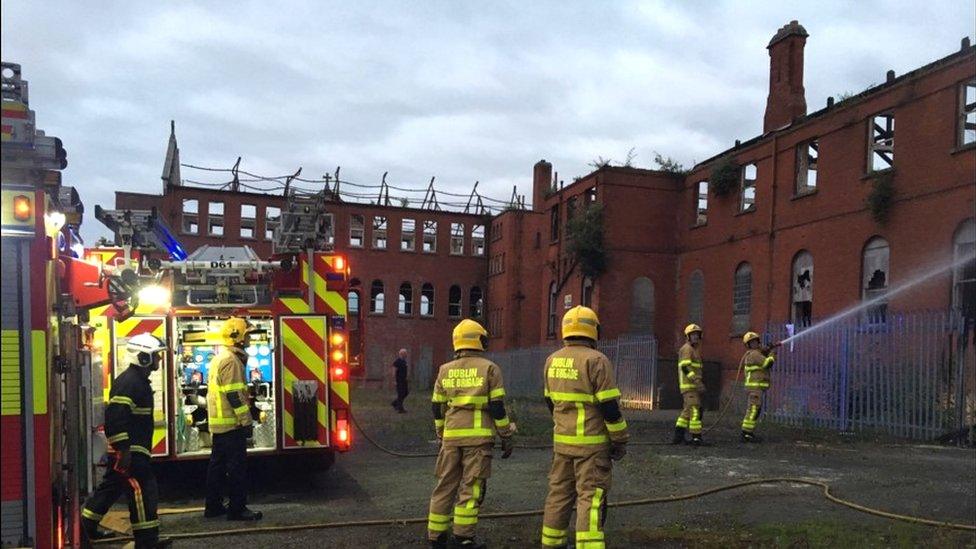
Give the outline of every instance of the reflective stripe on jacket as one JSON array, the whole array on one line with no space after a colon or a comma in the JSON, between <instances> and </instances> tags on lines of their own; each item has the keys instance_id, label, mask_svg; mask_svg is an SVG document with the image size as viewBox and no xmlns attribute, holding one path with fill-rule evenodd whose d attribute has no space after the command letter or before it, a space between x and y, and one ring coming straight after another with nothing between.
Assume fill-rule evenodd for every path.
<instances>
[{"instance_id":1,"label":"reflective stripe on jacket","mask_svg":"<svg viewBox=\"0 0 976 549\"><path fill-rule=\"evenodd\" d=\"M770 385L770 375L769 370L775 360L775 356L772 354L765 356L758 349L748 349L741 359L741 366L745 372L745 387L756 389L768 389Z\"/></svg>"},{"instance_id":2,"label":"reflective stripe on jacket","mask_svg":"<svg viewBox=\"0 0 976 549\"><path fill-rule=\"evenodd\" d=\"M216 434L223 433L253 424L249 407L250 395L245 382L244 368L247 353L241 348L226 346L211 361L208 368L207 397L209 432Z\"/></svg>"},{"instance_id":3,"label":"reflective stripe on jacket","mask_svg":"<svg viewBox=\"0 0 976 549\"><path fill-rule=\"evenodd\" d=\"M567 342L565 346L549 356L545 364L545 396L553 402L554 440L555 451L568 455L583 456L606 449L611 442L626 442L629 437L626 421L621 417L613 423L606 423L599 404L612 400L619 400L621 394L615 383L613 366L604 354L585 343Z\"/></svg>"},{"instance_id":4,"label":"reflective stripe on jacket","mask_svg":"<svg viewBox=\"0 0 976 549\"><path fill-rule=\"evenodd\" d=\"M679 389L681 393L692 391L704 392L705 389L702 377L702 361L700 350L696 347L687 342L679 349L678 369Z\"/></svg>"},{"instance_id":5,"label":"reflective stripe on jacket","mask_svg":"<svg viewBox=\"0 0 976 549\"><path fill-rule=\"evenodd\" d=\"M153 412L154 406L154 396L150 382L139 366L131 365L114 380L110 391L108 404L105 411L105 434L113 449L120 451L126 450L151 456L152 441L154 426Z\"/></svg>"},{"instance_id":6,"label":"reflective stripe on jacket","mask_svg":"<svg viewBox=\"0 0 976 549\"><path fill-rule=\"evenodd\" d=\"M493 442L496 430L502 436L509 436L511 423L507 416L500 420L493 420L488 410L490 401L502 401L505 394L500 368L477 351L460 351L456 359L440 366L431 401L447 405L443 420L435 420L435 428L443 435L443 444L450 446L472 446Z\"/></svg>"}]
</instances>

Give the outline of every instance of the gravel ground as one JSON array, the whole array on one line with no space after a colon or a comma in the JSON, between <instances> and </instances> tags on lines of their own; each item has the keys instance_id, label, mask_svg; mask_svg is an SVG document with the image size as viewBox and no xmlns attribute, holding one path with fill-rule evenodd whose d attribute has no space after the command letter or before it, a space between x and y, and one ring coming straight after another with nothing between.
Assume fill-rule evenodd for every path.
<instances>
[{"instance_id":1,"label":"gravel ground","mask_svg":"<svg viewBox=\"0 0 976 549\"><path fill-rule=\"evenodd\" d=\"M762 445L741 445L737 440L736 418L729 417L705 437L714 445L702 448L666 446L635 446L615 468L610 501L681 494L760 477L804 477L828 482L837 496L887 511L971 524L976 522L976 453L970 449L911 444L893 440L841 437L830 433L798 431L767 425L759 427L766 440ZM877 518L828 502L815 487L770 483L679 502L611 509L607 524L608 546L703 547L764 547L905 546L976 547L974 534ZM265 512L264 526L426 516L429 493L433 482L433 458L394 458L374 448L357 431L353 451L340 455L331 470L317 472L306 466L251 461L251 507ZM412 524L240 535L176 541L175 547L373 547L424 547L425 526ZM372 390L358 390L352 400L363 428L386 446L409 452L435 451L426 395L413 395L407 400L408 414L398 415L388 406L389 397ZM550 450L520 449L508 460L495 459L483 512L539 509L544 502ZM159 468L163 507L186 507L202 505L202 467ZM494 547L532 547L538 544L540 517L482 520L479 534ZM668 438L676 411L626 411L634 440L662 441ZM523 443L546 443L550 422L546 409L537 403L511 402ZM256 526L205 519L197 513L162 517L164 534Z\"/></svg>"}]
</instances>

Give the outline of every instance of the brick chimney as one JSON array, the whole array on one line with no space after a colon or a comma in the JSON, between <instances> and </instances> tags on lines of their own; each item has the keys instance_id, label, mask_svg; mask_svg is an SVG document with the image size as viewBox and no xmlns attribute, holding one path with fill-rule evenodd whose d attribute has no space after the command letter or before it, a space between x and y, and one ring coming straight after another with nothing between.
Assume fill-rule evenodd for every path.
<instances>
[{"instance_id":1,"label":"brick chimney","mask_svg":"<svg viewBox=\"0 0 976 549\"><path fill-rule=\"evenodd\" d=\"M552 185L552 164L543 159L538 162L534 165L533 178L533 196L532 207L533 211L543 211L546 197Z\"/></svg>"},{"instance_id":2,"label":"brick chimney","mask_svg":"<svg viewBox=\"0 0 976 549\"><path fill-rule=\"evenodd\" d=\"M807 111L803 78L804 49L808 32L794 19L787 25L779 29L770 41L767 47L770 57L769 93L764 118L764 133L787 125L797 118L805 115Z\"/></svg>"}]
</instances>

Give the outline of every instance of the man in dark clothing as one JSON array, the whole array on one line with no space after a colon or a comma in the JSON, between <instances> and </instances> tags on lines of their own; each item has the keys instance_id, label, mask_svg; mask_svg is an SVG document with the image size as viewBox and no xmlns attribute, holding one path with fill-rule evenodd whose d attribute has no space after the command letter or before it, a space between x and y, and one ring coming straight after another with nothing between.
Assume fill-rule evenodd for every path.
<instances>
[{"instance_id":1,"label":"man in dark clothing","mask_svg":"<svg viewBox=\"0 0 976 549\"><path fill-rule=\"evenodd\" d=\"M391 403L394 409L401 413L406 413L403 404L404 400L408 394L407 373L407 364L406 360L407 354L407 349L400 349L398 353L398 358L394 361L393 366L395 371L395 375L397 398Z\"/></svg>"}]
</instances>

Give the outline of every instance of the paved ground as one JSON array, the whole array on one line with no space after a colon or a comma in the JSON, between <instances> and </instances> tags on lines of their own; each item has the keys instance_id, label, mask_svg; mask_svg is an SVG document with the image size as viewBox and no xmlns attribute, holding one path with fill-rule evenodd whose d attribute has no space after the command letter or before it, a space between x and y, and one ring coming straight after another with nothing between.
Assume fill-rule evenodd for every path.
<instances>
[{"instance_id":1,"label":"paved ground","mask_svg":"<svg viewBox=\"0 0 976 549\"><path fill-rule=\"evenodd\" d=\"M794 432L765 425L766 444L744 446L737 442L736 418L729 418L706 437L715 444L710 447L635 446L615 469L610 501L686 493L753 478L784 476L816 478L830 483L838 496L893 512L966 523L976 523L976 454L973 450L909 444L896 441L842 438L828 433ZM825 501L817 488L779 484L752 487L682 502L612 509L607 524L609 546L708 547L785 546L789 547L902 546L976 547L974 534L891 521L870 516ZM433 458L397 459L375 449L356 432L354 450L338 457L335 467L321 473L302 467L253 462L252 506L267 515L261 526L425 516L432 476ZM257 534L179 541L175 547L423 547L424 525L405 525ZM434 451L426 395L413 395L407 400L408 415L394 414L384 396L368 390L355 393L356 411L364 429L388 446L409 452ZM550 452L546 450L518 450L510 460L496 459L484 507L485 512L538 509L544 500ZM494 547L533 547L538 542L540 518L482 520L482 536ZM160 471L164 505L176 507L201 505L203 476L199 471L180 471L178 480L173 471ZM636 440L661 441L669 435L675 412L629 412L627 416ZM550 419L542 405L519 402L512 404L524 442L545 442ZM163 529L169 533L208 531L242 526L193 514L163 517Z\"/></svg>"}]
</instances>

